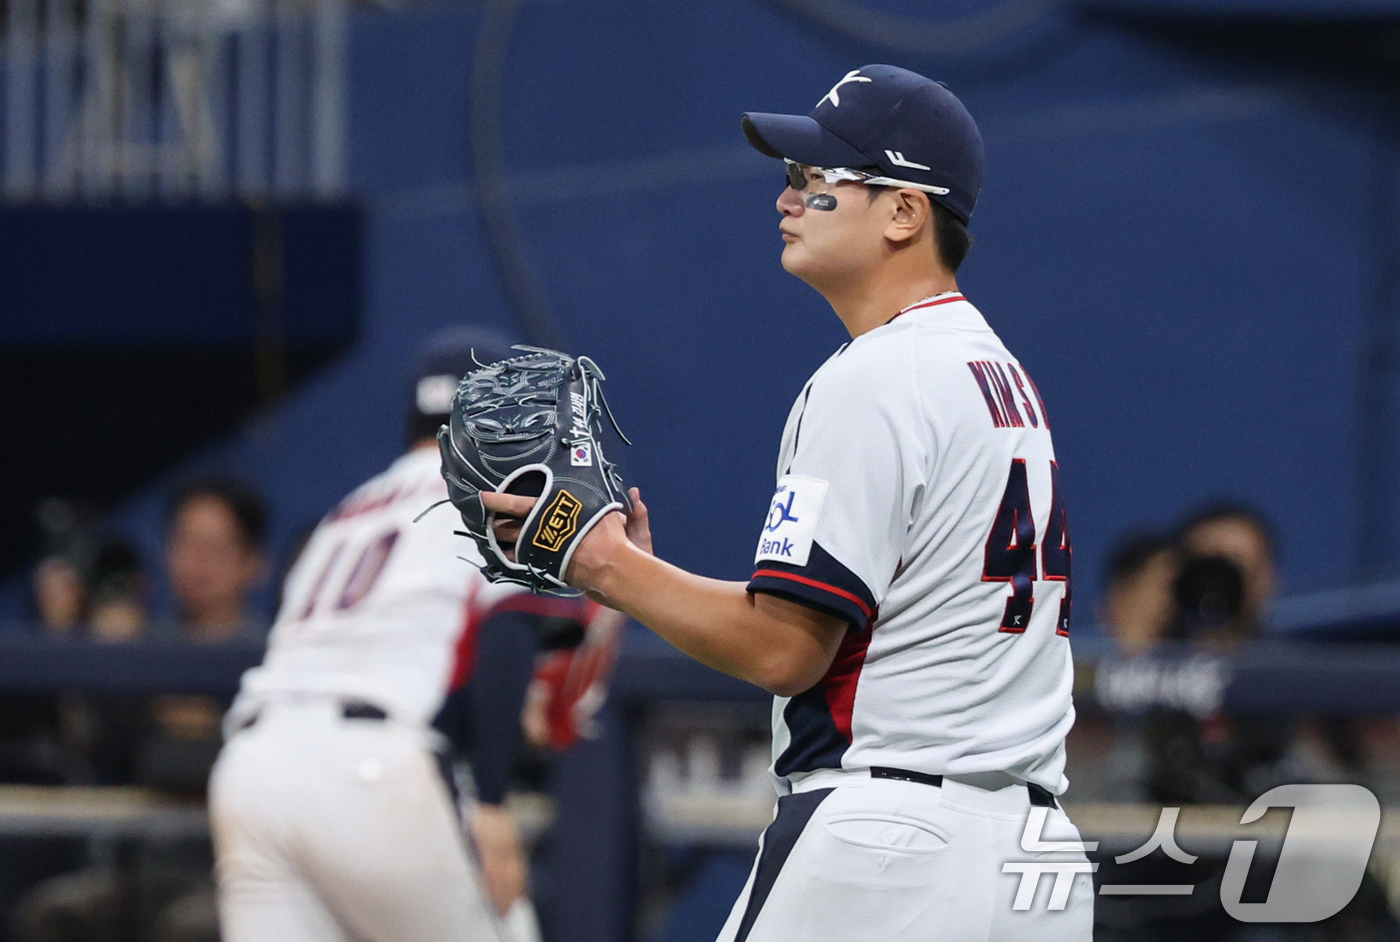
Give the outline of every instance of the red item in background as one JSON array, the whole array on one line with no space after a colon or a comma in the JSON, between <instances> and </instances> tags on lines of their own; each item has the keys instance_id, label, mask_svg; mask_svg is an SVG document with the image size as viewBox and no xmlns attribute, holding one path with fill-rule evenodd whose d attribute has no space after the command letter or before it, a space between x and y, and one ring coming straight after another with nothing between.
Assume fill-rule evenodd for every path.
<instances>
[{"instance_id":1,"label":"red item in background","mask_svg":"<svg viewBox=\"0 0 1400 942\"><path fill-rule=\"evenodd\" d=\"M615 664L625 618L620 613L586 600L584 641L573 649L546 652L539 657L526 702L524 726L527 737L536 745L555 750L567 749L581 740L596 736L595 716L606 698L607 685Z\"/></svg>"}]
</instances>

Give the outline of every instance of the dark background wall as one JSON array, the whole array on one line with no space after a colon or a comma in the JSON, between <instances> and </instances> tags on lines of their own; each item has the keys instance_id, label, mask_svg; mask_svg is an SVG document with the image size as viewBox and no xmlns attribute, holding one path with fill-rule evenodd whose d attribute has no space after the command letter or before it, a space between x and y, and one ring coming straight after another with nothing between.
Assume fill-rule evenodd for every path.
<instances>
[{"instance_id":1,"label":"dark background wall","mask_svg":"<svg viewBox=\"0 0 1400 942\"><path fill-rule=\"evenodd\" d=\"M0 208L0 402L0 440L11 445L0 491L0 572L15 569L61 537L39 525L36 503L60 497L82 516L97 513L199 448L224 438L349 347L356 328L359 293L359 213L353 206L217 206L74 207L26 206Z\"/></svg>"},{"instance_id":2,"label":"dark background wall","mask_svg":"<svg viewBox=\"0 0 1400 942\"><path fill-rule=\"evenodd\" d=\"M1275 517L1282 535L1287 589L1298 592L1399 575L1394 333L1400 251L1394 24L1400 24L1400 4L1157 0L1113 3L868 0L849 23L870 35L857 39L800 11L800 0L714 0L701 4L543 0L525 4L514 24L495 19L484 64L476 46L489 4L444 3L400 13L362 12L352 29L351 177L362 204L359 319L355 345L267 411L117 503L112 522L156 553L159 495L170 478L198 466L232 469L256 479L272 496L279 542L397 454L408 356L428 330L463 320L519 329L482 223L476 166L496 151L529 284L571 346L603 364L613 407L636 445L621 458L653 508L658 551L680 564L718 577L745 578L773 478L778 432L803 379L843 340L840 325L820 298L781 271L776 229L780 168L743 144L737 121L742 110L807 111L839 76L863 63L891 61L948 81L982 125L989 178L972 227L977 239L961 285L1035 377L1048 403L1071 503L1082 629L1090 624L1094 583L1108 542L1128 524L1169 521L1186 506L1222 493L1254 500ZM497 107L501 139L471 134L475 66L479 107ZM23 590L11 580L7 608L17 612ZM834 17L850 7L812 3Z\"/></svg>"}]
</instances>

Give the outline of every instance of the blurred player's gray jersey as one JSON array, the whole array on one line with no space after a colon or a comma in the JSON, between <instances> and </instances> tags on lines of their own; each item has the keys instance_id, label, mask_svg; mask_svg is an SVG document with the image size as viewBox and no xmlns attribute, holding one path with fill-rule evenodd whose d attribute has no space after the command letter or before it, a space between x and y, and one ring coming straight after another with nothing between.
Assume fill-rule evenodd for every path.
<instances>
[{"instance_id":1,"label":"blurred player's gray jersey","mask_svg":"<svg viewBox=\"0 0 1400 942\"><path fill-rule=\"evenodd\" d=\"M774 772L787 780L824 768L891 767L945 775L1000 771L1060 794L1064 789L1064 738L1073 721L1067 601L1070 545L1048 419L1031 379L969 302L954 294L915 304L896 319L853 340L818 369L794 405L784 433L778 469L778 487L758 545L752 589L786 595L846 617L853 624L826 678L809 692L774 703Z\"/></svg>"},{"instance_id":2,"label":"blurred player's gray jersey","mask_svg":"<svg viewBox=\"0 0 1400 942\"><path fill-rule=\"evenodd\" d=\"M430 505L447 498L436 448L412 450L355 491L319 524L285 582L284 599L272 631L264 664L247 672L231 716L236 719L251 714L261 702L297 694L328 695L373 703L401 722L426 725L434 718L457 668L457 652L471 612L486 610L499 595L521 591L513 586L491 586L477 571L476 551L470 541L453 534L460 520L448 504L415 521Z\"/></svg>"}]
</instances>

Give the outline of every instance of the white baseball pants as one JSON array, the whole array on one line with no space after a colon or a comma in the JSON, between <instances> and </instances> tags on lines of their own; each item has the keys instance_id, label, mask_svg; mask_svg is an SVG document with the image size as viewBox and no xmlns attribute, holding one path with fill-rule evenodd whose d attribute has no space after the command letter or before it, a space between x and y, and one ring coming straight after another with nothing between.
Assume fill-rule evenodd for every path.
<instances>
[{"instance_id":1,"label":"white baseball pants","mask_svg":"<svg viewBox=\"0 0 1400 942\"><path fill-rule=\"evenodd\" d=\"M794 785L794 794L780 799L775 820L764 833L755 866L719 937L719 942L947 942L1088 942L1092 938L1093 887L1090 873L1070 873L1062 910L1051 910L1055 874L1042 874L1029 908L1018 911L1014 906L1022 874L1002 871L1004 863L1063 863L1069 870L1089 868L1083 852L1027 852L1021 845L1031 807L1027 788L1018 784L991 791L945 779L942 786L870 777L866 770L815 772ZM1060 809L1047 809L1042 841L1079 841L1079 834Z\"/></svg>"},{"instance_id":2,"label":"white baseball pants","mask_svg":"<svg viewBox=\"0 0 1400 942\"><path fill-rule=\"evenodd\" d=\"M421 731L386 720L345 719L339 702L326 700L271 704L261 711L254 725L232 736L218 759L210 782L210 811L217 862L221 931L226 942L508 942L482 887L447 786Z\"/></svg>"}]
</instances>

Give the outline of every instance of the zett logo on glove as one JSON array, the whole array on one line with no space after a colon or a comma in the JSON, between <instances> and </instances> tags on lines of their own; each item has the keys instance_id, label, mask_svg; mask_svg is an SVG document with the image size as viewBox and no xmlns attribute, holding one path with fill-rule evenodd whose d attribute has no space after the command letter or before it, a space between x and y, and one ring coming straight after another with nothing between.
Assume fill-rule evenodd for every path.
<instances>
[{"instance_id":1,"label":"zett logo on glove","mask_svg":"<svg viewBox=\"0 0 1400 942\"><path fill-rule=\"evenodd\" d=\"M569 492L561 489L544 513L543 521L532 541L534 545L549 552L558 552L577 530L579 517L583 504Z\"/></svg>"}]
</instances>

